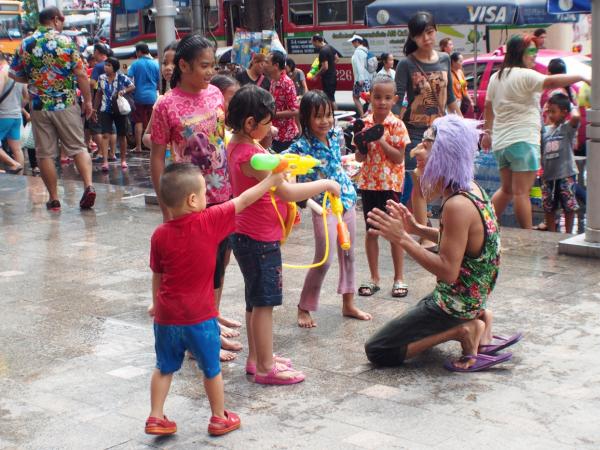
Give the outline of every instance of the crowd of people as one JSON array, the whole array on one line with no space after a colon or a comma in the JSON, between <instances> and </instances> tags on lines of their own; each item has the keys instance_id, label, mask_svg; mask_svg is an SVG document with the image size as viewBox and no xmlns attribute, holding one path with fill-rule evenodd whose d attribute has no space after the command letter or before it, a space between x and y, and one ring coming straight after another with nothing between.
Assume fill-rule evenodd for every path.
<instances>
[{"instance_id":1,"label":"crowd of people","mask_svg":"<svg viewBox=\"0 0 600 450\"><path fill-rule=\"evenodd\" d=\"M404 252L437 277L436 288L408 312L390 321L365 344L366 357L377 366L395 366L442 342L456 340L462 345L462 357L446 362L447 369L462 372L481 370L510 359L511 353L500 352L521 339L521 333L499 338L492 333L493 316L486 302L496 283L500 262L500 228L496 217L513 199L520 225L532 228L528 193L543 156L545 201L549 228L554 230L554 212L560 204L572 226L573 159L571 142L579 121L568 91L554 91L585 79L578 75L542 75L531 69L538 49L532 37L515 36L508 41L504 63L489 83L484 124L463 118L464 104L472 104L461 68L462 57L446 39L436 51L436 24L431 13L418 13L409 22L404 57L394 69L394 54L382 54L377 68L364 38L353 35L354 98L359 116L353 125L356 160L363 164L355 186L342 165L344 141L334 119L336 50L317 35L313 39L320 63L314 78L321 79L323 90L307 90L305 75L280 51L254 55L247 70L216 74L214 48L206 38L193 33L164 49L160 68L143 44L137 47L137 59L125 75L105 45L95 45L91 73L70 40L61 33L64 15L54 6L40 12L40 28L24 41L0 83L0 123L15 157L10 170L22 170L24 156L18 144L21 108L29 101L36 160L49 193L48 210L60 210L55 163L60 151L73 158L85 185L80 208L92 208L96 195L91 179L90 139L96 141L103 170L119 149L122 169L127 170L127 133L132 122L137 150L150 146L151 175L164 219L151 237L152 302L148 311L153 318L157 364L151 380L151 411L144 430L149 434L172 435L178 426L164 415L164 405L174 373L181 367L187 349L204 374L204 384L212 412L208 433L221 436L240 427L240 417L226 409L220 363L235 358L242 345L235 341L242 323L220 315L225 269L233 251L245 283L245 318L248 352L244 370L260 385L289 385L305 381L305 374L273 349L273 308L283 304L282 241L291 203L311 199L338 198L343 206L342 218L353 244L349 250L335 244L340 268L337 293L342 297L341 315L365 321L373 317L358 307L354 295L371 296L380 290L379 237L389 240L394 272L390 294L405 298L410 291L404 276ZM327 239L335 243L335 218L330 215L327 228L318 213L312 213L316 261L325 262L307 272L297 308L297 326L308 329L318 326L313 316L334 252L324 259ZM290 181L285 173L272 173L252 165L253 157L273 153L312 156L321 162L312 172ZM492 148L499 163L502 185L492 198L474 182L474 159L479 147ZM366 233L365 246L370 278L356 287L357 189L361 196ZM442 198L439 229L428 223L427 202ZM540 93L547 89L546 124L541 134Z\"/></svg>"}]
</instances>

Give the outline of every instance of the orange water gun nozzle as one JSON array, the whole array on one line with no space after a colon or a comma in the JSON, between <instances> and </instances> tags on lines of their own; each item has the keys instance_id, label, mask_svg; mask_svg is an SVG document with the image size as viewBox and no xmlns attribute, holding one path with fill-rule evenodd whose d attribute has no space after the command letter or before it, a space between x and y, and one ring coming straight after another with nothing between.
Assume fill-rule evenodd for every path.
<instances>
[{"instance_id":1,"label":"orange water gun nozzle","mask_svg":"<svg viewBox=\"0 0 600 450\"><path fill-rule=\"evenodd\" d=\"M341 248L346 251L350 250L351 246L351 243L349 231L347 225L343 220L343 205L340 198L332 195L330 195L330 201L332 213L336 216L338 222L337 227L338 242Z\"/></svg>"}]
</instances>

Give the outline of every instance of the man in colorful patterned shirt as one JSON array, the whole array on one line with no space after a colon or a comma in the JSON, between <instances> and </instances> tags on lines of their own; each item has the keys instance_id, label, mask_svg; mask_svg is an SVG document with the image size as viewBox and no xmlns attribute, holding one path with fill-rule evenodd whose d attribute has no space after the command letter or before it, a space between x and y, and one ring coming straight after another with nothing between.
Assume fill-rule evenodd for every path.
<instances>
[{"instance_id":1,"label":"man in colorful patterned shirt","mask_svg":"<svg viewBox=\"0 0 600 450\"><path fill-rule=\"evenodd\" d=\"M522 334L518 333L508 338L492 336L492 316L487 306L487 300L496 283L500 261L500 237L498 224L491 201L483 189L473 182L474 160L480 135L477 122L465 120L452 114L435 120L432 127L425 132L422 143L415 148L419 170L423 170L421 185L426 198L443 197L439 230L419 224L403 204L389 201L387 205L388 214L378 208L369 213L369 224L374 228L368 232L381 236L400 246L417 262L437 277L436 288L412 308L388 323L367 341L365 348L369 361L381 366L396 366L430 348L447 341L460 341L463 354L461 358L447 361L445 367L451 371L468 372L482 370L510 359L513 354L497 352L521 340ZM411 236L411 233L439 242L439 254L434 254L421 247Z\"/></svg>"},{"instance_id":2,"label":"man in colorful patterned shirt","mask_svg":"<svg viewBox=\"0 0 600 450\"><path fill-rule=\"evenodd\" d=\"M93 207L96 195L92 182L92 164L85 144L81 108L78 103L78 88L83 98L83 109L87 119L92 115L92 103L89 83L86 71L77 47L68 36L62 34L65 18L61 11L55 7L50 7L41 11L39 15L40 27L29 37L24 39L11 64L11 77L17 81L27 83L32 105L31 117L35 142L37 143L36 154L42 177L51 197L46 205L49 210L58 211L61 206L58 199L57 176L54 161L58 154L58 140L68 155L73 158L84 183L84 192L80 202L80 208L87 209Z\"/></svg>"},{"instance_id":3,"label":"man in colorful patterned shirt","mask_svg":"<svg viewBox=\"0 0 600 450\"><path fill-rule=\"evenodd\" d=\"M272 144L272 150L279 153L287 149L298 135L297 117L299 108L296 91L294 83L286 73L285 66L286 57L283 53L276 51L269 54L265 71L271 79L270 91L275 100L276 106L276 113L273 119L273 126L278 129L278 133Z\"/></svg>"}]
</instances>

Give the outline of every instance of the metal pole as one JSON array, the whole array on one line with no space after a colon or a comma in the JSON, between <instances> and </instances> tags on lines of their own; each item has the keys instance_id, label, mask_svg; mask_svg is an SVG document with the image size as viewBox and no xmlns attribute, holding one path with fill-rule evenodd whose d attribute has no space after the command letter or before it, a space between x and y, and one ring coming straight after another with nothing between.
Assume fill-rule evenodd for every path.
<instances>
[{"instance_id":1,"label":"metal pole","mask_svg":"<svg viewBox=\"0 0 600 450\"><path fill-rule=\"evenodd\" d=\"M202 0L192 0L192 31L195 33L204 33L203 16L203 9Z\"/></svg>"},{"instance_id":2,"label":"metal pole","mask_svg":"<svg viewBox=\"0 0 600 450\"><path fill-rule=\"evenodd\" d=\"M587 111L588 128L587 133L588 140L587 153L587 199L586 203L587 207L587 216L585 238L586 241L592 243L600 243L600 0L592 0L592 84L591 109Z\"/></svg>"},{"instance_id":3,"label":"metal pole","mask_svg":"<svg viewBox=\"0 0 600 450\"><path fill-rule=\"evenodd\" d=\"M156 30L159 61L161 61L164 48L176 39L175 28L175 18L177 11L172 0L155 0L156 14Z\"/></svg>"}]
</instances>

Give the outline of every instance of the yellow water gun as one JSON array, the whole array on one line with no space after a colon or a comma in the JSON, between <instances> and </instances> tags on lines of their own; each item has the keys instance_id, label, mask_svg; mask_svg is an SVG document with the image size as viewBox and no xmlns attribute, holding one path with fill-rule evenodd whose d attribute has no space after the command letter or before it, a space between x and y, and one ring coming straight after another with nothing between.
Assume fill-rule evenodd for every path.
<instances>
[{"instance_id":1,"label":"yellow water gun","mask_svg":"<svg viewBox=\"0 0 600 450\"><path fill-rule=\"evenodd\" d=\"M336 217L338 222L337 226L337 230L338 242L341 248L346 251L350 250L351 246L350 234L346 224L343 220L343 205L340 197L337 197L333 195L330 195L330 203L332 212Z\"/></svg>"},{"instance_id":2,"label":"yellow water gun","mask_svg":"<svg viewBox=\"0 0 600 450\"><path fill-rule=\"evenodd\" d=\"M294 154L276 155L266 154L255 154L251 159L250 163L252 168L256 170L267 170L275 172L288 171L293 175L305 175L312 172L313 168L319 165L320 161L310 156L303 156ZM283 264L284 267L291 268L309 269L318 267L322 265L327 261L329 254L329 240L327 228L327 211L326 206L328 198L331 206L332 213L336 215L338 222L337 229L338 237L338 241L341 248L346 251L351 248L350 236L347 226L343 221L342 217L343 213L343 206L340 198L326 192L323 198L321 213L323 220L323 224L325 231L325 251L323 259L319 262L307 265L297 265ZM296 204L293 202L288 203L287 220L283 220L277 207L273 192L271 192L271 200L277 214L283 230L283 237L280 243L283 245L289 235L294 224L296 213Z\"/></svg>"},{"instance_id":3,"label":"yellow water gun","mask_svg":"<svg viewBox=\"0 0 600 450\"><path fill-rule=\"evenodd\" d=\"M264 153L265 154L256 154L252 156L250 163L252 168L259 170L271 171L275 173L279 173L283 171L288 171L292 176L304 175L311 173L313 168L320 165L320 161L311 156L303 156L295 154L288 154L280 155Z\"/></svg>"},{"instance_id":4,"label":"yellow water gun","mask_svg":"<svg viewBox=\"0 0 600 450\"><path fill-rule=\"evenodd\" d=\"M316 75L319 71L320 64L319 61L319 57L317 56L311 65L311 68L307 75L307 80L312 80Z\"/></svg>"}]
</instances>

